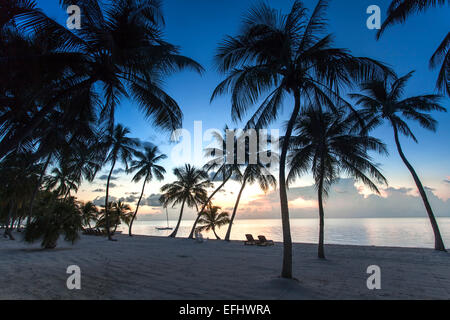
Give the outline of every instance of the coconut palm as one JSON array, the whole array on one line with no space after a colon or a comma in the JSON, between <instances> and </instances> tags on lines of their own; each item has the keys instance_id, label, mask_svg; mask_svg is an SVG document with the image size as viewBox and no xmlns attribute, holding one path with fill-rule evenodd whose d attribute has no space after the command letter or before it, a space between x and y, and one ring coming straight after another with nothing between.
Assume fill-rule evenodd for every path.
<instances>
[{"instance_id":1,"label":"coconut palm","mask_svg":"<svg viewBox=\"0 0 450 320\"><path fill-rule=\"evenodd\" d=\"M369 136L351 133L355 123L355 116L347 117L340 113L323 112L320 108L310 107L299 116L294 127L294 134L291 138L290 145L288 185L292 183L297 179L308 172L312 172L318 194L319 214L320 224L318 254L319 258L325 259L324 244L324 213L323 198L327 196L331 185L337 181L342 173L362 182L376 193L380 193L377 185L370 179L374 179L379 183L387 183L387 181L369 155L368 151L375 151L379 153L388 154L385 145L379 140Z\"/></svg>"},{"instance_id":2,"label":"coconut palm","mask_svg":"<svg viewBox=\"0 0 450 320\"><path fill-rule=\"evenodd\" d=\"M79 233L82 228L82 217L79 210L79 205L73 198L63 199L58 198L56 194L48 192L44 192L39 195L35 210L35 215L32 222L26 227L24 240L31 243L36 241L42 239L41 246L46 249L53 249L57 246L57 242L60 236L64 235L64 240L73 243L79 239Z\"/></svg>"},{"instance_id":3,"label":"coconut palm","mask_svg":"<svg viewBox=\"0 0 450 320\"><path fill-rule=\"evenodd\" d=\"M181 204L180 215L176 227L170 237L175 238L178 232L181 222L185 206L192 207L197 207L205 202L207 198L207 188L212 187L212 183L208 180L208 173L203 170L187 164L183 167L173 169L173 173L177 179L174 183L164 185L161 189L162 194L160 201L166 207L171 204L173 207Z\"/></svg>"},{"instance_id":4,"label":"coconut palm","mask_svg":"<svg viewBox=\"0 0 450 320\"><path fill-rule=\"evenodd\" d=\"M241 187L234 207L230 222L226 235L225 240L230 241L232 227L235 219L242 194L246 186L258 183L261 189L266 193L270 187L276 187L277 183L276 179L268 170L267 166L258 161L258 163L254 164L249 164L246 168L244 172L238 179L241 183Z\"/></svg>"},{"instance_id":5,"label":"coconut palm","mask_svg":"<svg viewBox=\"0 0 450 320\"><path fill-rule=\"evenodd\" d=\"M388 15L377 34L377 38L378 40L387 28L398 23L404 23L410 15L417 13L423 12L431 8L438 7L442 7L450 5L450 0L393 0L388 9ZM448 33L430 60L430 68L435 68L441 64L440 70L436 86L442 92L446 92L450 97L450 33Z\"/></svg>"},{"instance_id":6,"label":"coconut palm","mask_svg":"<svg viewBox=\"0 0 450 320\"><path fill-rule=\"evenodd\" d=\"M144 152L136 152L135 155L137 158L137 160L133 160L130 167L128 171L130 173L137 172L133 178L132 181L136 183L143 179L143 185L140 197L137 204L136 209L130 223L129 228L129 236L132 236L132 229L133 223L137 215L142 198L144 194L146 184L150 182L154 179L161 182L164 178L166 171L163 167L157 164L158 162L163 160L167 158L167 156L159 153L158 147L154 146L148 146L144 148Z\"/></svg>"},{"instance_id":7,"label":"coconut palm","mask_svg":"<svg viewBox=\"0 0 450 320\"><path fill-rule=\"evenodd\" d=\"M92 228L91 223L93 221L97 221L99 212L97 207L95 206L93 202L88 202L83 204L80 207L81 216L82 216L83 225Z\"/></svg>"},{"instance_id":8,"label":"coconut palm","mask_svg":"<svg viewBox=\"0 0 450 320\"><path fill-rule=\"evenodd\" d=\"M295 1L290 12L286 14L281 13L264 3L250 10L245 18L239 35L227 37L220 46L216 58L219 70L227 74L226 78L214 91L212 99L231 90L232 116L234 120L242 120L251 107L263 97L263 102L249 121L249 127L257 129L263 128L280 115L285 97L290 96L294 98L294 106L289 110L290 118L285 134L286 138L281 151L279 177L284 250L282 273L282 278L292 278L292 246L286 185L286 162L289 137L291 136L295 121L301 109L302 101L317 100L318 104L334 109L335 102L345 103L339 97L339 87L351 85L353 81L380 76L390 71L380 63L368 58L355 57L346 50L333 47L332 35L324 35L326 28L325 17L328 1L320 0L310 16L302 1Z\"/></svg>"},{"instance_id":9,"label":"coconut palm","mask_svg":"<svg viewBox=\"0 0 450 320\"><path fill-rule=\"evenodd\" d=\"M114 171L117 161L121 161L125 166L128 171L128 163L132 160L133 154L137 153L135 148L139 146L138 140L131 138L127 136L131 131L127 128L122 126L121 124L116 125L112 134L108 139L109 150L108 154L106 158L106 163L111 163L111 168L107 180L106 190L105 205L105 213L106 229L108 236L108 240L113 240L111 236L110 231L108 224L109 223L108 214L109 192L110 183L112 175Z\"/></svg>"},{"instance_id":10,"label":"coconut palm","mask_svg":"<svg viewBox=\"0 0 450 320\"><path fill-rule=\"evenodd\" d=\"M54 190L58 196L61 196L65 198L69 196L71 191L77 191L79 186L80 181L73 173L70 167L63 160L58 167L52 168L51 175L47 179L46 184L47 190Z\"/></svg>"},{"instance_id":11,"label":"coconut palm","mask_svg":"<svg viewBox=\"0 0 450 320\"><path fill-rule=\"evenodd\" d=\"M110 229L110 234L115 234L118 227L122 222L129 226L133 215L131 211L131 207L127 204L120 200L117 202L109 202L108 207L108 217L106 217L106 212L105 208L101 209L101 215L96 224L96 228Z\"/></svg>"},{"instance_id":12,"label":"coconut palm","mask_svg":"<svg viewBox=\"0 0 450 320\"><path fill-rule=\"evenodd\" d=\"M177 102L164 91L161 85L166 77L180 70L189 69L201 73L203 69L200 65L191 59L179 54L179 48L165 41L162 34L164 24L160 0L118 0L112 6L99 0L60 0L64 10L71 5L79 6L83 14L83 22L80 30L69 30L48 17L37 7L35 1L9 0L0 2L0 35L11 38L9 29L23 38L21 42L2 41L0 48L0 70L12 70L7 88L12 88L13 97L5 92L0 92L9 101L12 109L13 104L21 106L14 109L29 117L25 122L12 113L8 113L6 136L0 143L0 158L15 148L26 139L30 137L45 117L67 101L73 101L65 106L76 113L80 106L93 110L99 109L99 116L108 122L108 128L113 128L115 110L123 98L131 98L143 112L146 117L153 120L160 128L171 130L179 128L182 122L182 113ZM26 50L30 46L28 39L34 39L34 46L39 50ZM32 77L37 73L40 77ZM35 105L40 107L30 108Z\"/></svg>"},{"instance_id":13,"label":"coconut palm","mask_svg":"<svg viewBox=\"0 0 450 320\"><path fill-rule=\"evenodd\" d=\"M217 240L220 240L220 237L217 235L216 230L230 223L229 213L224 211L220 212L222 208L217 206L212 206L211 203L208 205L208 209L202 212L201 216L199 220L199 226L195 229L200 232L212 230Z\"/></svg>"},{"instance_id":14,"label":"coconut palm","mask_svg":"<svg viewBox=\"0 0 450 320\"><path fill-rule=\"evenodd\" d=\"M222 133L217 131L213 132L213 137L219 145L213 148L207 148L205 151L206 155L213 158L203 167L206 172L215 171L211 179L213 181L220 180L221 182L219 186L211 193L199 212L191 230L189 237L189 239L193 239L197 225L200 219L202 214L214 197L226 184L235 174L239 172L240 165L236 162L237 138L237 130L230 130L226 125ZM227 143L228 139L233 139L235 153L230 154L227 150ZM230 161L229 157L232 157L234 161Z\"/></svg>"},{"instance_id":15,"label":"coconut palm","mask_svg":"<svg viewBox=\"0 0 450 320\"><path fill-rule=\"evenodd\" d=\"M410 172L420 193L433 229L435 240L435 249L441 251L445 251L445 247L440 233L439 228L424 188L420 180L418 175L411 164L407 159L400 144L399 134L403 134L407 137L411 138L417 143L417 139L408 125L406 120L416 121L422 127L435 133L436 129L437 121L430 116L429 112L434 111L439 111L446 112L446 109L439 104L440 96L436 95L422 95L410 97L403 97L405 88L408 80L412 77L413 71L404 76L399 78L397 76L389 77L382 81L376 80L365 83L361 85L362 93L349 95L355 99L357 104L363 107L361 111L361 117L367 124L364 130L366 131L372 129L385 122L392 127L394 134L395 141L398 152L402 160Z\"/></svg>"}]
</instances>

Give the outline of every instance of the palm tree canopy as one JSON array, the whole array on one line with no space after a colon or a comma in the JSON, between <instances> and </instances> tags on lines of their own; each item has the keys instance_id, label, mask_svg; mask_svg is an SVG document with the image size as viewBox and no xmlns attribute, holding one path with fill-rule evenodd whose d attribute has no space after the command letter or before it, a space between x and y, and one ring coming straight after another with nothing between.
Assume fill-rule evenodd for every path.
<instances>
[{"instance_id":1,"label":"palm tree canopy","mask_svg":"<svg viewBox=\"0 0 450 320\"><path fill-rule=\"evenodd\" d=\"M135 148L139 146L140 142L136 139L131 138L127 136L131 131L127 128L122 126L121 124L116 125L112 134L108 139L106 143L110 145L110 149L108 154L106 158L106 162L111 162L115 161L120 160L124 163L128 170L128 164L136 152Z\"/></svg>"},{"instance_id":2,"label":"palm tree canopy","mask_svg":"<svg viewBox=\"0 0 450 320\"><path fill-rule=\"evenodd\" d=\"M379 193L377 186L372 182L370 177L375 178L378 183L387 183L387 181L368 154L369 151L387 154L386 146L377 139L366 135L352 134L351 130L354 125L354 117L343 117L342 113L323 112L318 108L310 107L300 115L295 124L295 136L291 137L291 145L289 161L290 172L288 176L288 184L292 183L298 178L311 170L317 186L322 179L325 195L332 184L339 178L340 174L344 173L361 181L375 192Z\"/></svg>"},{"instance_id":3,"label":"palm tree canopy","mask_svg":"<svg viewBox=\"0 0 450 320\"><path fill-rule=\"evenodd\" d=\"M393 0L388 9L388 18L385 20L377 34L377 39L379 39L386 30L389 27L396 24L405 22L407 18L413 14L423 12L429 9L441 6L450 5L450 0ZM435 52L430 60L430 68L435 68L439 65L441 65L436 86L440 92L444 93L445 91L450 97L450 33L449 32Z\"/></svg>"},{"instance_id":4,"label":"palm tree canopy","mask_svg":"<svg viewBox=\"0 0 450 320\"><path fill-rule=\"evenodd\" d=\"M441 6L450 5L450 0L393 0L390 5L388 9L388 16L381 28L377 34L377 38L380 38L387 28L391 26L396 24L405 22L408 17L416 13L424 12L429 9Z\"/></svg>"},{"instance_id":5,"label":"palm tree canopy","mask_svg":"<svg viewBox=\"0 0 450 320\"><path fill-rule=\"evenodd\" d=\"M434 111L446 112L446 109L439 104L441 96L432 94L428 95L422 95L404 98L404 93L407 82L412 76L414 72L411 72L400 78L396 76L387 77L383 80L375 80L364 83L361 86L362 93L350 94L350 97L356 100L356 104L363 108L359 114L366 124L364 130L369 130L381 124L386 119L391 125L397 127L401 133L417 142L417 139L404 119L415 121L422 127L432 131L436 131L437 121L430 116L429 112Z\"/></svg>"},{"instance_id":6,"label":"palm tree canopy","mask_svg":"<svg viewBox=\"0 0 450 320\"><path fill-rule=\"evenodd\" d=\"M215 206L209 206L202 214L198 222L200 226L196 229L199 231L208 231L214 229L219 228L226 225L230 223L229 213L221 211L221 207Z\"/></svg>"},{"instance_id":7,"label":"palm tree canopy","mask_svg":"<svg viewBox=\"0 0 450 320\"><path fill-rule=\"evenodd\" d=\"M183 167L174 169L173 173L177 179L174 183L164 185L161 189L162 195L160 200L166 208L170 203L174 206L178 205L184 202L190 207L195 207L205 202L207 197L207 188L211 188L212 184L208 179L208 173L202 169L198 169L195 167L187 164Z\"/></svg>"},{"instance_id":8,"label":"palm tree canopy","mask_svg":"<svg viewBox=\"0 0 450 320\"><path fill-rule=\"evenodd\" d=\"M380 63L369 58L354 57L345 49L333 48L332 35L325 35L326 27L326 12L328 1L320 0L312 13L309 14L302 1L295 1L289 14L283 14L263 3L250 10L246 16L239 35L229 36L221 43L216 56L216 63L219 70L228 76L215 90L212 99L227 92L231 92L232 115L234 120L242 120L249 109L266 93L265 99L248 123L251 128L262 128L278 117L286 94L298 93L334 110L335 102L345 103L339 96L339 89L345 86L351 86L353 81L377 77L391 71Z\"/></svg>"},{"instance_id":9,"label":"palm tree canopy","mask_svg":"<svg viewBox=\"0 0 450 320\"><path fill-rule=\"evenodd\" d=\"M157 165L157 163L167 158L167 156L159 153L158 147L154 146L148 146L144 148L144 152L135 152L135 156L137 159L132 161L130 167L128 171L130 173L137 171L135 175L132 180L134 182L138 182L142 180L142 179L146 179L146 182L150 182L154 178L159 181L163 181L166 171L163 166Z\"/></svg>"}]
</instances>

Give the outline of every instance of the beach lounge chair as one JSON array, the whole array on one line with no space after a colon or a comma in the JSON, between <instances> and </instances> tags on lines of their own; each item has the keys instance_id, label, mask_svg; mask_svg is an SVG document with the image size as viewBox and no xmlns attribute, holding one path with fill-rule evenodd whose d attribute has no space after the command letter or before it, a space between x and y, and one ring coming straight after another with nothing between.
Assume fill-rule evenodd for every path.
<instances>
[{"instance_id":1,"label":"beach lounge chair","mask_svg":"<svg viewBox=\"0 0 450 320\"><path fill-rule=\"evenodd\" d=\"M259 243L259 241L254 239L252 234L246 234L247 241L245 241L245 245L258 245Z\"/></svg>"},{"instance_id":2,"label":"beach lounge chair","mask_svg":"<svg viewBox=\"0 0 450 320\"><path fill-rule=\"evenodd\" d=\"M258 237L259 241L258 245L261 246L273 246L275 245L273 240L267 240L265 236L261 235L259 236Z\"/></svg>"}]
</instances>

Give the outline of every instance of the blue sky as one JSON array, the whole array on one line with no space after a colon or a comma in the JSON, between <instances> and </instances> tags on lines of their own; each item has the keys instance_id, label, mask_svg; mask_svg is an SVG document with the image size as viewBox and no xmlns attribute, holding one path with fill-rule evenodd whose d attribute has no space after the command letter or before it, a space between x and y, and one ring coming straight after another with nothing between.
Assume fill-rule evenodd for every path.
<instances>
[{"instance_id":1,"label":"blue sky","mask_svg":"<svg viewBox=\"0 0 450 320\"><path fill-rule=\"evenodd\" d=\"M164 87L179 103L184 113L184 128L192 132L194 121L202 121L204 129L214 128L221 129L226 124L232 127L241 126L231 121L229 97L225 96L210 104L209 100L213 89L224 78L214 69L213 58L217 45L226 34L234 35L238 30L242 16L257 1L235 0L220 1L216 0L167 0L162 3L166 22L165 36L168 41L179 46L182 53L200 62L206 70L203 77L191 72L185 72L169 77ZM329 32L335 35L335 46L350 49L354 55L371 57L387 63L400 75L417 70L406 91L406 95L415 95L435 92L436 70L432 71L428 67L429 59L449 30L450 22L450 8L433 9L423 14L412 16L405 24L392 27L384 35L380 41L375 40L376 31L367 29L366 22L369 15L365 13L368 6L377 5L381 8L383 20L390 0L354 0L338 1L331 1L329 9ZM401 140L406 154L417 170L425 185L435 189L434 193L444 200L450 197L450 183L444 182L450 175L450 149L447 144L450 139L450 113L434 114L439 123L437 135L411 124L421 143L416 144L403 138ZM132 136L158 144L162 151L170 155L173 146L168 143L170 135L154 128L151 123L145 120L137 108L127 101L123 101L116 115L117 120L131 129ZM397 188L403 187L409 188L414 186L410 175L398 156L393 141L393 131L387 127L381 127L372 133L387 143L390 153L390 158L376 158L390 182L390 186ZM51 16L62 22L66 19L65 13L58 5L58 0L38 0L38 4ZM118 180L122 182L115 191L117 197L121 197L121 191L134 192L140 190L140 186L129 183L130 177L121 176ZM294 1L288 0L268 1L272 7L288 11ZM79 197L92 197L91 191L102 184L97 182L92 186L83 186ZM158 193L160 184L153 184L145 194ZM313 8L317 1L305 0L306 7ZM164 164L169 171L174 165L169 158ZM307 176L299 185L305 186L312 182ZM450 107L449 101L448 97L442 101L445 107ZM279 128L282 122L272 124L272 128ZM157 212L156 209L147 208L147 212ZM171 175L167 175L167 181L171 181ZM286 120L287 114L279 120ZM287 103L285 110L290 109Z\"/></svg>"}]
</instances>

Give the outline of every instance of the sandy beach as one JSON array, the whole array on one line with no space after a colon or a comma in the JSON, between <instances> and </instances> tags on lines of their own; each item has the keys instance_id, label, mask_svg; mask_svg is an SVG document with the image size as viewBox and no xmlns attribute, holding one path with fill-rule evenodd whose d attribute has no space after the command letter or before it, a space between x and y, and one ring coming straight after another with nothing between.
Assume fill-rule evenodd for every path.
<instances>
[{"instance_id":1,"label":"sandy beach","mask_svg":"<svg viewBox=\"0 0 450 320\"><path fill-rule=\"evenodd\" d=\"M201 243L185 239L174 239L138 236L134 237L118 236L118 241L113 243L98 237L83 236L75 246L60 241L58 248L52 251L42 251L38 244L31 246L21 241L0 240L0 272L2 279L0 290L0 299L188 299L192 300L215 299L247 300L254 299L450 299L450 254L426 249L414 249L344 246L330 245L326 247L328 258L325 262L316 259L316 246L308 244L294 244L294 274L298 281L279 280L282 246L279 242L273 247L260 247L244 246L242 242L209 241ZM66 286L67 277L66 270L69 265L78 265L81 269L82 290L69 291ZM369 276L366 272L369 265L378 265L381 269L382 290L367 290L366 281Z\"/></svg>"}]
</instances>

